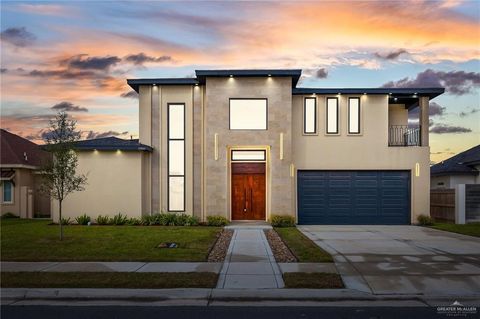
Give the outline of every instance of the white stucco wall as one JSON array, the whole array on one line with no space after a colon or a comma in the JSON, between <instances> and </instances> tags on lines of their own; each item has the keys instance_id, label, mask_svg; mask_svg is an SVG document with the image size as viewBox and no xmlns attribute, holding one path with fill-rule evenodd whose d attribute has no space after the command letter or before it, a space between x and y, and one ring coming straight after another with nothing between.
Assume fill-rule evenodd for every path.
<instances>
[{"instance_id":1,"label":"white stucco wall","mask_svg":"<svg viewBox=\"0 0 480 319\"><path fill-rule=\"evenodd\" d=\"M141 152L113 151L82 151L78 153L78 164L77 173L82 174L87 174L88 182L84 191L70 194L64 201L62 216L69 217L73 220L76 216L86 214L94 219L99 215L107 215L112 216L118 213L126 214L130 217L140 217L142 214L142 157L145 155ZM52 210L52 218L56 223L58 220L58 205L56 201L53 201Z\"/></svg>"}]
</instances>

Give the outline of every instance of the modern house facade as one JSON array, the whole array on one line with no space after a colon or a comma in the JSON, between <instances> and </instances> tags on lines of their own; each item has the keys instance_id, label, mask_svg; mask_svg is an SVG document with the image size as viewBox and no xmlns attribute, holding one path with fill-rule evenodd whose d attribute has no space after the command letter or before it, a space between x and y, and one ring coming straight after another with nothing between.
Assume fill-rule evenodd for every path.
<instances>
[{"instance_id":1,"label":"modern house facade","mask_svg":"<svg viewBox=\"0 0 480 319\"><path fill-rule=\"evenodd\" d=\"M80 151L80 169L84 172L96 166L95 181L89 180L86 192L74 195L65 202L67 214L112 214L122 212L132 216L140 216L162 211L191 214L203 220L210 215L220 215L232 220L267 220L273 215L293 215L300 224L411 224L418 214L429 214L430 175L429 170L428 114L429 100L443 93L443 88L356 88L297 88L301 70L196 70L196 78L131 79L127 82L139 95L139 137L137 149L117 152L115 144L104 150L90 145ZM102 203L102 211L92 206L90 212L79 208L86 200L88 187L92 187ZM408 127L408 115L414 108L420 108L419 128ZM101 197L107 184L115 189L122 187L121 195ZM119 205L120 196L135 201L135 206ZM123 157L135 158L135 163L127 164ZM108 176L115 176L115 183L110 181Z\"/></svg>"},{"instance_id":2,"label":"modern house facade","mask_svg":"<svg viewBox=\"0 0 480 319\"><path fill-rule=\"evenodd\" d=\"M37 145L17 135L11 133L1 128L0 133L0 200L0 215L10 213L22 218L45 217L50 217L51 208L49 196L44 194L40 191L41 179L40 169L43 164L50 159L50 154L42 149Z\"/></svg>"}]
</instances>

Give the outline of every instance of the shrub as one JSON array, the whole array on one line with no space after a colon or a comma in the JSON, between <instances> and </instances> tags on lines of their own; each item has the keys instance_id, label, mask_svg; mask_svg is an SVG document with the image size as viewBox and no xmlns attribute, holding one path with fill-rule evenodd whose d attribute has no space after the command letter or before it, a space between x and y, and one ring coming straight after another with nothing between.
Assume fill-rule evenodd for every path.
<instances>
[{"instance_id":1,"label":"shrub","mask_svg":"<svg viewBox=\"0 0 480 319\"><path fill-rule=\"evenodd\" d=\"M106 214L105 216L99 215L96 219L96 223L99 225L108 225L110 221L110 219Z\"/></svg>"},{"instance_id":2,"label":"shrub","mask_svg":"<svg viewBox=\"0 0 480 319\"><path fill-rule=\"evenodd\" d=\"M177 219L177 215L173 213L160 213L162 214L158 214L158 222L157 224L164 226L174 226L179 225Z\"/></svg>"},{"instance_id":3,"label":"shrub","mask_svg":"<svg viewBox=\"0 0 480 319\"><path fill-rule=\"evenodd\" d=\"M151 223L153 219L154 216L148 215L144 216L142 216L140 222L141 220L141 225L147 226L152 224Z\"/></svg>"},{"instance_id":4,"label":"shrub","mask_svg":"<svg viewBox=\"0 0 480 319\"><path fill-rule=\"evenodd\" d=\"M178 214L180 215L176 215L175 225L180 226L185 226L189 223L188 222L190 216L185 214Z\"/></svg>"},{"instance_id":5,"label":"shrub","mask_svg":"<svg viewBox=\"0 0 480 319\"><path fill-rule=\"evenodd\" d=\"M222 216L215 215L213 216L207 216L207 225L210 226L224 226L228 224L229 223L228 219Z\"/></svg>"},{"instance_id":6,"label":"shrub","mask_svg":"<svg viewBox=\"0 0 480 319\"><path fill-rule=\"evenodd\" d=\"M14 214L10 212L7 212L1 216L1 219L6 219L19 218L19 216L17 216Z\"/></svg>"},{"instance_id":7,"label":"shrub","mask_svg":"<svg viewBox=\"0 0 480 319\"><path fill-rule=\"evenodd\" d=\"M429 226L434 224L434 223L433 219L429 216L425 215L419 215L417 218L418 224L421 226Z\"/></svg>"},{"instance_id":8,"label":"shrub","mask_svg":"<svg viewBox=\"0 0 480 319\"><path fill-rule=\"evenodd\" d=\"M270 221L273 227L294 227L295 225L295 219L293 216L285 215L273 215L272 217L271 215Z\"/></svg>"},{"instance_id":9,"label":"shrub","mask_svg":"<svg viewBox=\"0 0 480 319\"><path fill-rule=\"evenodd\" d=\"M128 217L127 216L120 213L119 213L114 216L114 217L109 220L109 223L113 225L124 225L127 223L128 219Z\"/></svg>"},{"instance_id":10,"label":"shrub","mask_svg":"<svg viewBox=\"0 0 480 319\"><path fill-rule=\"evenodd\" d=\"M76 224L83 225L88 225L88 224L91 220L91 218L85 214L82 215L77 217L76 216L75 221L78 223Z\"/></svg>"},{"instance_id":11,"label":"shrub","mask_svg":"<svg viewBox=\"0 0 480 319\"><path fill-rule=\"evenodd\" d=\"M132 218L128 219L128 220L126 224L128 225L135 226L141 225L142 223L141 219L137 218Z\"/></svg>"},{"instance_id":12,"label":"shrub","mask_svg":"<svg viewBox=\"0 0 480 319\"><path fill-rule=\"evenodd\" d=\"M199 218L195 216L187 216L187 219L185 224L183 225L186 226L195 226L199 225Z\"/></svg>"},{"instance_id":13,"label":"shrub","mask_svg":"<svg viewBox=\"0 0 480 319\"><path fill-rule=\"evenodd\" d=\"M70 217L66 218L62 217L60 221L62 225L70 225L71 223L71 219Z\"/></svg>"}]
</instances>

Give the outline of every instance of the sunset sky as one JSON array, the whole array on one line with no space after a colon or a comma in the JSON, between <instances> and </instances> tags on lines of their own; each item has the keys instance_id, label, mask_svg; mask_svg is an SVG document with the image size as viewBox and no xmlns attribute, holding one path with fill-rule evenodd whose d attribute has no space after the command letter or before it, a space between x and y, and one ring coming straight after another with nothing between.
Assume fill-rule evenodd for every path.
<instances>
[{"instance_id":1,"label":"sunset sky","mask_svg":"<svg viewBox=\"0 0 480 319\"><path fill-rule=\"evenodd\" d=\"M126 83L126 78L193 76L196 69L245 68L300 68L304 70L299 87L422 87L444 86L447 93L431 101L431 160L437 162L480 143L480 1L422 1L400 1L236 2L171 2L149 1L122 2L108 1L57 2L1 2L1 127L39 143L49 118L59 110L66 110L77 119L84 138L107 136L138 137L138 100Z\"/></svg>"}]
</instances>

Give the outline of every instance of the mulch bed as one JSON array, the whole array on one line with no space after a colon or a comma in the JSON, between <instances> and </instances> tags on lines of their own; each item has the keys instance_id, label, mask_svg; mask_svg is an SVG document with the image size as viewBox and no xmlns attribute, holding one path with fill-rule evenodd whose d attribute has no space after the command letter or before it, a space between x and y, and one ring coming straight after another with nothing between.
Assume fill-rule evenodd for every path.
<instances>
[{"instance_id":1,"label":"mulch bed","mask_svg":"<svg viewBox=\"0 0 480 319\"><path fill-rule=\"evenodd\" d=\"M211 250L208 257L208 262L222 262L224 261L227 254L228 248L230 244L234 231L229 229L224 229L220 234L217 240Z\"/></svg>"},{"instance_id":2,"label":"mulch bed","mask_svg":"<svg viewBox=\"0 0 480 319\"><path fill-rule=\"evenodd\" d=\"M269 244L271 248L276 261L283 263L293 262L297 262L297 259L286 245L275 230L271 229L272 230L265 230L265 234Z\"/></svg>"}]
</instances>

